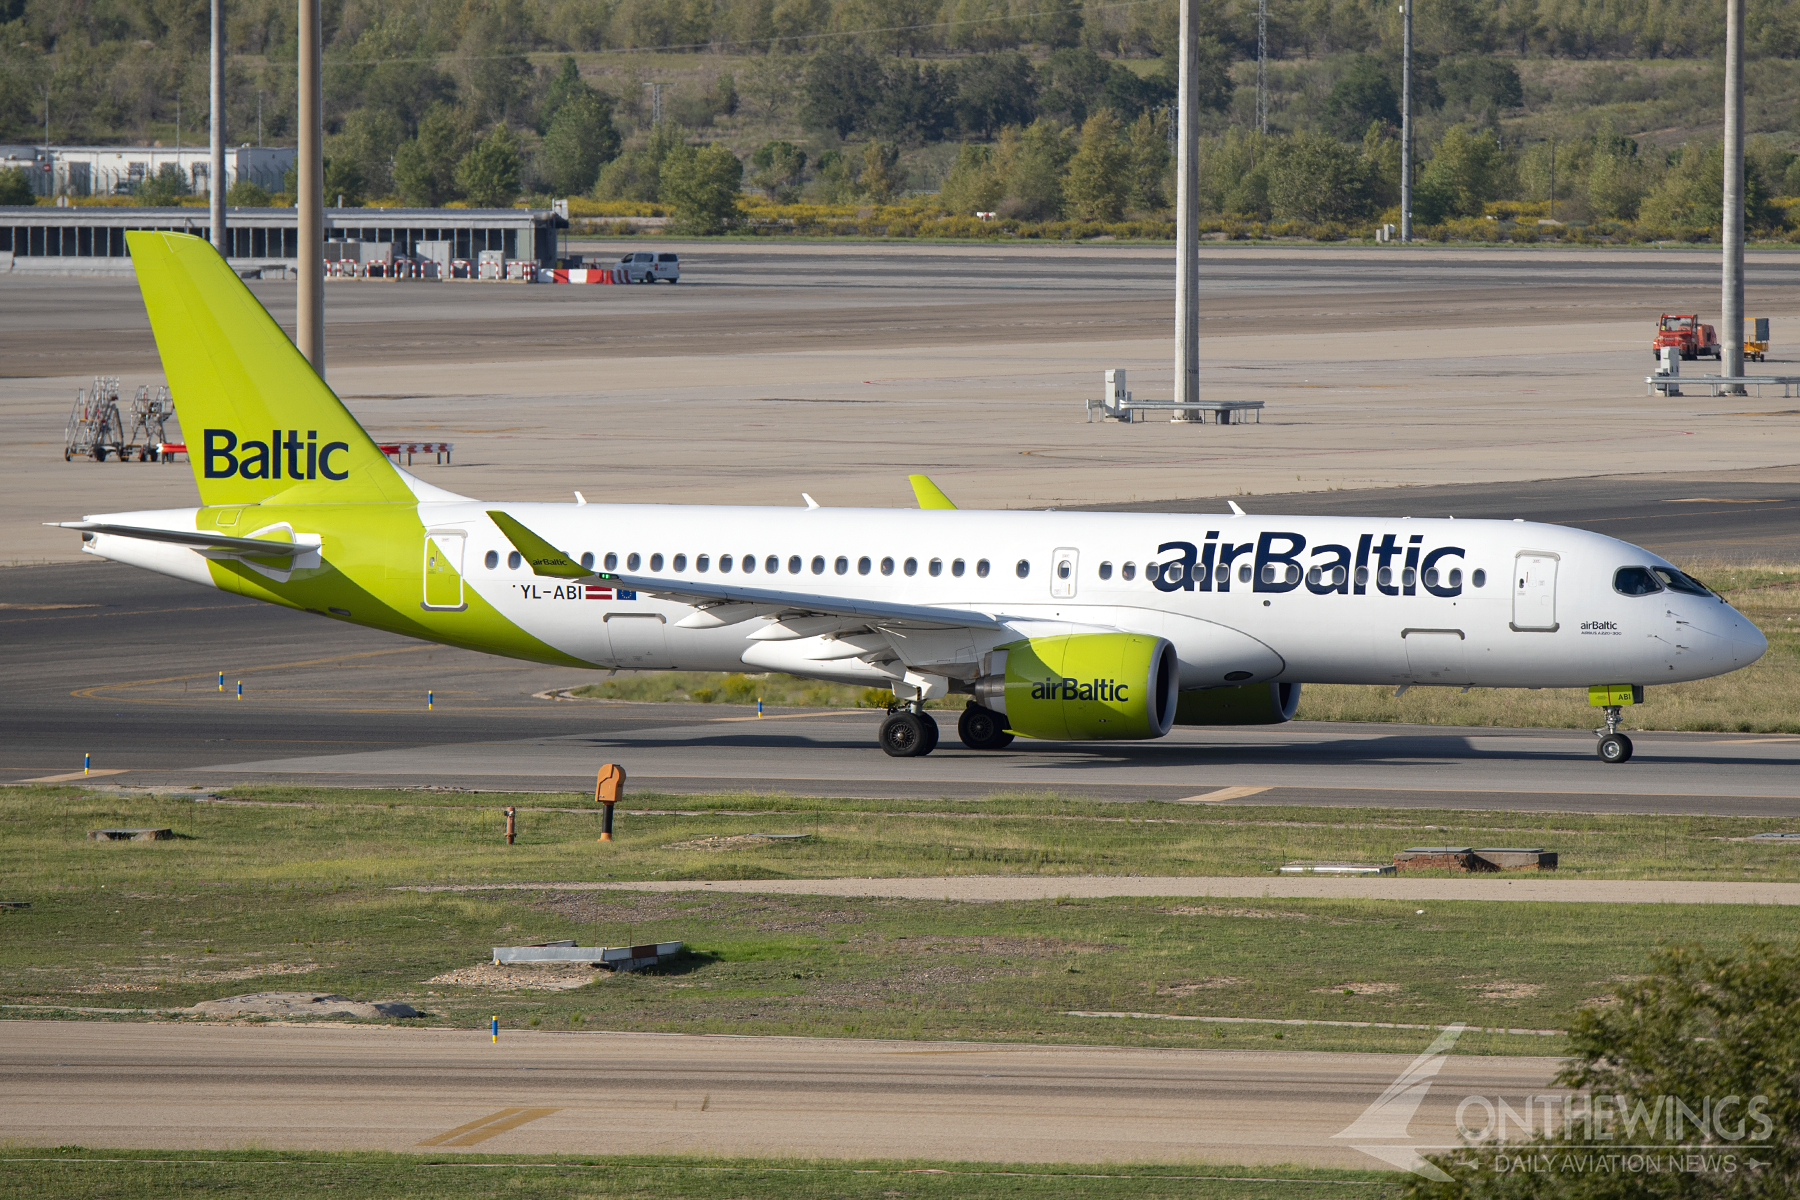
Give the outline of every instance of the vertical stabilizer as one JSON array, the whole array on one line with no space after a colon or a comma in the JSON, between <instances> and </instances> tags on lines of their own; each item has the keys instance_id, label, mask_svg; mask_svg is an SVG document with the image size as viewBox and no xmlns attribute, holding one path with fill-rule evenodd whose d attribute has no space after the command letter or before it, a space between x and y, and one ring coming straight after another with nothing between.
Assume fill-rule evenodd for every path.
<instances>
[{"instance_id":1,"label":"vertical stabilizer","mask_svg":"<svg viewBox=\"0 0 1800 1200\"><path fill-rule=\"evenodd\" d=\"M125 235L181 426L202 504L209 506L279 500L283 504L415 502L400 474L219 254L204 239L182 234L134 230Z\"/></svg>"}]
</instances>

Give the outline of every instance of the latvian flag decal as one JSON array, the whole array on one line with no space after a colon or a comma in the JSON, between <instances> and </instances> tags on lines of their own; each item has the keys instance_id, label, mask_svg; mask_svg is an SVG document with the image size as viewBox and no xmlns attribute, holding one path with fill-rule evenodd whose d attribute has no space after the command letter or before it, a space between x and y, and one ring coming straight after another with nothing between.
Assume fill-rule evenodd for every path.
<instances>
[{"instance_id":1,"label":"latvian flag decal","mask_svg":"<svg viewBox=\"0 0 1800 1200\"><path fill-rule=\"evenodd\" d=\"M586 585L584 598L588 600L617 600L628 601L637 599L635 591L602 586Z\"/></svg>"}]
</instances>

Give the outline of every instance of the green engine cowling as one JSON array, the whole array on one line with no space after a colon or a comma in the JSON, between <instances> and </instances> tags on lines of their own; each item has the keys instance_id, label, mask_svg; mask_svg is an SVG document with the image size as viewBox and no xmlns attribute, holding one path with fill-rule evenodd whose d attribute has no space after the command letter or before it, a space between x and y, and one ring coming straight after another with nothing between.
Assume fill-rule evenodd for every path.
<instances>
[{"instance_id":1,"label":"green engine cowling","mask_svg":"<svg viewBox=\"0 0 1800 1200\"><path fill-rule=\"evenodd\" d=\"M1290 720L1296 711L1301 691L1301 684L1268 682L1184 692L1180 695L1174 724L1186 726L1215 726L1277 724Z\"/></svg>"},{"instance_id":2,"label":"green engine cowling","mask_svg":"<svg viewBox=\"0 0 1800 1200\"><path fill-rule=\"evenodd\" d=\"M1030 639L998 648L989 656L986 674L976 682L976 698L986 707L1003 715L1011 731L1033 738L1087 740L1155 739L1168 733L1175 718L1179 671L1174 646L1165 638L1125 633L1089 633Z\"/></svg>"}]
</instances>

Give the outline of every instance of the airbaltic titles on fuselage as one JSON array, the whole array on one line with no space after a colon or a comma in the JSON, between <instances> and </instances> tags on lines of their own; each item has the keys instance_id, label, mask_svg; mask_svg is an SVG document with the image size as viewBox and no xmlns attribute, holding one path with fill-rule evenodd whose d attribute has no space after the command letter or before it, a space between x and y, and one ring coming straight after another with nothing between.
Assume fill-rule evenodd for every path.
<instances>
[{"instance_id":1,"label":"airbaltic titles on fuselage","mask_svg":"<svg viewBox=\"0 0 1800 1200\"><path fill-rule=\"evenodd\" d=\"M1425 551L1423 534L1409 535L1403 545L1396 534L1361 534L1354 546L1330 542L1312 547L1307 564L1300 561L1309 544L1303 534L1284 531L1262 532L1255 541L1236 543L1219 540L1219 531L1209 531L1200 547L1188 541L1163 542L1158 548L1159 555L1178 551L1179 557L1162 561L1152 575L1153 585L1160 591L1230 592L1234 576L1233 563L1249 558L1250 584L1256 593L1287 593L1304 585L1313 594L1367 595L1372 584L1378 595L1415 596L1420 586L1431 596L1450 598L1463 594L1462 560L1467 552L1460 546L1442 546ZM1456 566L1440 569L1440 563L1451 557L1459 561ZM1394 571L1395 559L1401 560L1401 570Z\"/></svg>"}]
</instances>

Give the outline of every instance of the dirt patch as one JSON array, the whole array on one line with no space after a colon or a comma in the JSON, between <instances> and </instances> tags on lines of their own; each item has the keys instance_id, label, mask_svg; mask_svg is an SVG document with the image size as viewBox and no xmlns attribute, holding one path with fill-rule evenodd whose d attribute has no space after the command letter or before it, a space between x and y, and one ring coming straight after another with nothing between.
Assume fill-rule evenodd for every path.
<instances>
[{"instance_id":1,"label":"dirt patch","mask_svg":"<svg viewBox=\"0 0 1800 1200\"><path fill-rule=\"evenodd\" d=\"M1181 983L1158 985L1155 989L1155 994L1160 996L1183 997L1203 991L1225 988L1242 984L1246 980L1236 977L1222 976Z\"/></svg>"},{"instance_id":2,"label":"dirt patch","mask_svg":"<svg viewBox=\"0 0 1800 1200\"><path fill-rule=\"evenodd\" d=\"M795 839L775 838L765 834L741 834L712 836L664 845L661 849L682 851L705 850L720 850L780 845Z\"/></svg>"},{"instance_id":3,"label":"dirt patch","mask_svg":"<svg viewBox=\"0 0 1800 1200\"><path fill-rule=\"evenodd\" d=\"M1465 985L1471 990L1476 991L1478 998L1493 1001L1521 1000L1533 998L1543 990L1543 985L1531 983L1497 981L1488 983Z\"/></svg>"},{"instance_id":4,"label":"dirt patch","mask_svg":"<svg viewBox=\"0 0 1800 1200\"><path fill-rule=\"evenodd\" d=\"M932 936L886 939L890 944L906 943L896 948L929 953L940 952L973 952L995 957L1053 958L1075 953L1110 952L1118 948L1109 945L1065 939L1043 937L1039 938L967 935L963 936Z\"/></svg>"},{"instance_id":5,"label":"dirt patch","mask_svg":"<svg viewBox=\"0 0 1800 1200\"><path fill-rule=\"evenodd\" d=\"M1401 985L1389 982L1346 982L1329 988L1311 989L1316 993L1328 994L1332 993L1341 994L1348 992L1355 995L1366 995L1373 996L1394 994L1402 990Z\"/></svg>"},{"instance_id":6,"label":"dirt patch","mask_svg":"<svg viewBox=\"0 0 1800 1200\"><path fill-rule=\"evenodd\" d=\"M1181 906L1164 910L1171 915L1265 919L1280 919L1302 921L1313 919L1315 914L1300 912L1291 912L1207 905L1197 906Z\"/></svg>"},{"instance_id":7,"label":"dirt patch","mask_svg":"<svg viewBox=\"0 0 1800 1200\"><path fill-rule=\"evenodd\" d=\"M830 908L815 909L772 896L752 894L702 895L691 893L621 893L589 892L552 894L530 906L581 924L617 923L638 928L629 940L640 942L652 941L650 925L669 932L664 941L684 937L683 932L715 926L727 926L767 933L807 933L825 936L844 926L865 924L866 913Z\"/></svg>"},{"instance_id":8,"label":"dirt patch","mask_svg":"<svg viewBox=\"0 0 1800 1200\"><path fill-rule=\"evenodd\" d=\"M584 964L549 963L540 965L484 964L448 971L424 981L424 985L439 985L487 988L497 990L572 990L590 983L604 974Z\"/></svg>"},{"instance_id":9,"label":"dirt patch","mask_svg":"<svg viewBox=\"0 0 1800 1200\"><path fill-rule=\"evenodd\" d=\"M177 971L165 966L108 968L99 979L64 989L71 994L102 994L139 991L156 991L169 984L205 984L241 981L266 977L304 975L320 969L318 964L309 962L300 964L277 963L255 965L219 970L197 970Z\"/></svg>"}]
</instances>

